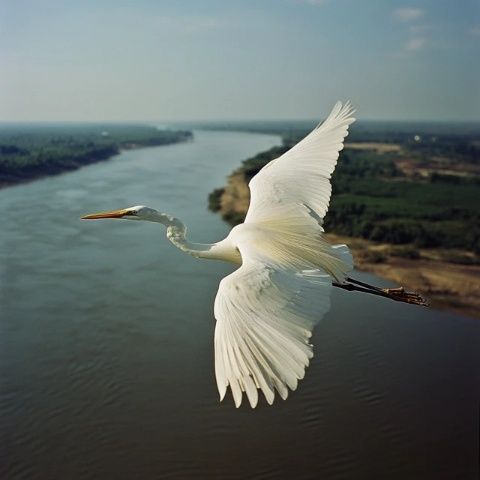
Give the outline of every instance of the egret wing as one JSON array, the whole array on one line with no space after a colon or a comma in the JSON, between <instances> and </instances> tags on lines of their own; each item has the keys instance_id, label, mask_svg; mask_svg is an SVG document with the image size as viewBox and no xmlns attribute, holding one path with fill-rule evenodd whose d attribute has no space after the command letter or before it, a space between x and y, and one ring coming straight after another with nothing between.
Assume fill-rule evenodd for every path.
<instances>
[{"instance_id":1,"label":"egret wing","mask_svg":"<svg viewBox=\"0 0 480 480\"><path fill-rule=\"evenodd\" d=\"M214 311L217 322L215 332L215 368L217 384L222 401L229 385L236 405L240 406L244 391L253 409L257 404L259 388L270 405L274 401L275 389L283 399L287 398L289 388L295 391L298 380L302 378L312 356L312 346L309 341L313 327L330 308L331 278L320 270L296 271L281 266L270 260L260 258L251 248L241 247L243 263L241 267L221 281L215 301Z\"/></svg>"},{"instance_id":2,"label":"egret wing","mask_svg":"<svg viewBox=\"0 0 480 480\"><path fill-rule=\"evenodd\" d=\"M250 205L245 222L252 222L257 223L270 220L275 217L297 219L306 218L313 217L320 226L328 209L331 193L330 178L335 168L340 151L343 147L343 142L348 133L348 126L356 120L352 116L354 111L349 102L344 104L337 102L326 120L320 124L301 141L277 159L271 161L258 172L252 179L249 184L251 195Z\"/></svg>"},{"instance_id":3,"label":"egret wing","mask_svg":"<svg viewBox=\"0 0 480 480\"><path fill-rule=\"evenodd\" d=\"M269 231L270 249L275 248L290 264L300 268L316 267L324 270L338 281L342 281L353 268L353 260L346 245L332 246L322 237L323 229L323 219L328 209L331 192L330 177L334 170L344 139L348 133L348 126L355 120L352 116L353 110L349 103L344 104L337 102L327 119L296 145L280 157L270 162L251 180L249 185L251 194L250 206L244 224L253 224Z\"/></svg>"}]
</instances>

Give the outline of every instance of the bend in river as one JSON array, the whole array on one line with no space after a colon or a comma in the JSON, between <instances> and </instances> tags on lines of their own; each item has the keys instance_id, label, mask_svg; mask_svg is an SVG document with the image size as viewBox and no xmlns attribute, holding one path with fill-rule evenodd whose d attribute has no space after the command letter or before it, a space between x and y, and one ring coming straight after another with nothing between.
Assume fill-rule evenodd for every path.
<instances>
[{"instance_id":1,"label":"bend in river","mask_svg":"<svg viewBox=\"0 0 480 480\"><path fill-rule=\"evenodd\" d=\"M302 383L286 402L277 400L272 408L262 403L254 412L245 404L237 411L229 397L220 405L214 378L213 351L213 302L219 280L232 269L218 262L197 261L180 253L168 242L160 225L118 221L82 222L78 218L85 213L144 204L177 216L188 225L191 240L208 243L223 238L230 228L206 208L206 197L243 159L279 143L278 137L245 133L197 131L194 142L125 152L111 160L68 173L0 191L2 222L0 234L0 475L1 479L170 478L227 479L280 478L358 478L421 479L474 478L477 474L479 370L480 322L471 319L347 292L333 292L332 308L314 332L315 356ZM359 278L385 285L380 279L356 272Z\"/></svg>"}]
</instances>

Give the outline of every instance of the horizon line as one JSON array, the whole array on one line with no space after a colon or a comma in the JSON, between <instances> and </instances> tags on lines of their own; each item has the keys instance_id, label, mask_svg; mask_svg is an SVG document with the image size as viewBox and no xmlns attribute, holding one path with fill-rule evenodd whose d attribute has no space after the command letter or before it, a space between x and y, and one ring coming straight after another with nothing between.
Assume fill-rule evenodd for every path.
<instances>
[{"instance_id":1,"label":"horizon line","mask_svg":"<svg viewBox=\"0 0 480 480\"><path fill-rule=\"evenodd\" d=\"M197 124L220 123L251 123L268 122L272 123L279 122L293 122L297 123L304 122L318 123L319 118L279 118L275 119L271 118L254 119L250 118L242 119L223 119L182 119L172 120L150 119L128 119L120 120L116 119L94 120L81 120L77 119L73 120L47 120L43 119L31 120L12 120L0 119L0 124L96 124L146 124L153 123L176 124L199 123ZM356 123L371 122L389 122L412 123L464 123L473 124L480 123L480 118L476 119L398 119L372 118L356 118ZM326 117L320 120L323 121Z\"/></svg>"}]
</instances>

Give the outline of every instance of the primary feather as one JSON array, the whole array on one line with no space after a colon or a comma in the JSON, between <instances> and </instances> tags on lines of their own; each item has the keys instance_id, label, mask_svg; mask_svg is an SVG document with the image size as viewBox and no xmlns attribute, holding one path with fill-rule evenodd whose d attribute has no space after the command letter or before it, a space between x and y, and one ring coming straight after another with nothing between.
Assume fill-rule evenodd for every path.
<instances>
[{"instance_id":1,"label":"primary feather","mask_svg":"<svg viewBox=\"0 0 480 480\"><path fill-rule=\"evenodd\" d=\"M343 142L348 133L348 126L356 120L352 117L354 110L348 102L344 105L338 101L329 116L301 141L280 157L268 163L250 182L251 201L245 222L269 221L274 217L301 217L305 215L304 209L310 209L321 223L328 209L331 192L330 179L336 165L339 153L343 148Z\"/></svg>"},{"instance_id":2,"label":"primary feather","mask_svg":"<svg viewBox=\"0 0 480 480\"><path fill-rule=\"evenodd\" d=\"M353 268L352 257L346 245L331 246L322 236L323 219L328 209L331 192L330 180L350 124L354 121L352 106L337 102L327 119L300 142L280 157L270 162L250 181L251 200L245 223L234 228L227 239L241 252L242 266L221 281L215 302L215 315L217 322L215 333L215 365L217 384L222 400L229 385L236 405L240 405L245 392L252 407L257 406L259 388L270 405L274 401L275 390L285 400L289 388L294 391L313 354L309 339L314 326L328 310L332 278L340 282Z\"/></svg>"},{"instance_id":3,"label":"primary feather","mask_svg":"<svg viewBox=\"0 0 480 480\"><path fill-rule=\"evenodd\" d=\"M229 385L237 407L241 404L242 392L246 392L252 408L258 403L257 388L261 389L268 403L273 403L275 389L284 400L289 388L295 390L299 379L303 378L305 369L312 355L312 347L309 342L313 326L328 309L331 284L329 276L319 270L295 272L276 263L271 259L258 257L243 245L240 250L244 259L242 266L221 281L214 307L217 324L215 332L215 363L217 384L222 400Z\"/></svg>"}]
</instances>

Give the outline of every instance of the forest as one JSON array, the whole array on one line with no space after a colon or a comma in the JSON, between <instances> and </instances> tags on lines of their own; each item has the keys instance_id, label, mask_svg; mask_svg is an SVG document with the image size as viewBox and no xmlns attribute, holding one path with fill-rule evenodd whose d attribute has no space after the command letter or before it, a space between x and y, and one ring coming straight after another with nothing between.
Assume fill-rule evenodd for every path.
<instances>
[{"instance_id":1,"label":"forest","mask_svg":"<svg viewBox=\"0 0 480 480\"><path fill-rule=\"evenodd\" d=\"M347 138L346 149L342 152L332 179L332 194L330 207L324 222L324 228L328 232L392 244L429 248L459 248L480 254L480 135L477 129L420 127L381 129L370 124ZM284 144L243 161L234 178L239 179L239 173L247 183L266 163L282 154L303 137L304 133L291 126L283 137ZM210 208L215 211L220 210L224 188L220 188L211 193L209 200ZM225 219L234 224L243 222L245 212L224 210L220 211ZM415 250L406 248L401 251L407 256Z\"/></svg>"},{"instance_id":2,"label":"forest","mask_svg":"<svg viewBox=\"0 0 480 480\"><path fill-rule=\"evenodd\" d=\"M160 130L155 127L146 125L102 124L2 124L0 128L0 187L6 186L49 175L70 171L95 162L107 159L117 154L123 149L127 149L162 145L191 140L192 132L183 130Z\"/></svg>"}]
</instances>

